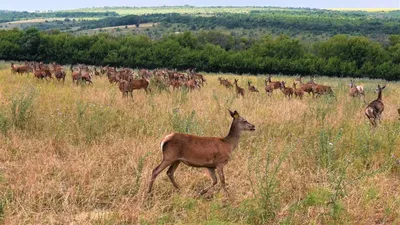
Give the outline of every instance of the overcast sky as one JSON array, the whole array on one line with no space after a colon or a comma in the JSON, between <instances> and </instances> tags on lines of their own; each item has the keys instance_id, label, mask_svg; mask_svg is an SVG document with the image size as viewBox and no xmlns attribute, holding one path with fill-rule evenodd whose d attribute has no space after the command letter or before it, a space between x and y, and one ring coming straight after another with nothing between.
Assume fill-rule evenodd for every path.
<instances>
[{"instance_id":1,"label":"overcast sky","mask_svg":"<svg viewBox=\"0 0 400 225\"><path fill-rule=\"evenodd\" d=\"M293 7L329 8L399 8L400 4L400 0L247 0L243 1L233 0L147 0L143 1L127 0L60 0L0 0L0 9L5 10L33 11L36 10L56 10L71 9L91 7L116 6L134 6L138 7L143 6L182 5L186 4L196 6L270 6Z\"/></svg>"}]
</instances>

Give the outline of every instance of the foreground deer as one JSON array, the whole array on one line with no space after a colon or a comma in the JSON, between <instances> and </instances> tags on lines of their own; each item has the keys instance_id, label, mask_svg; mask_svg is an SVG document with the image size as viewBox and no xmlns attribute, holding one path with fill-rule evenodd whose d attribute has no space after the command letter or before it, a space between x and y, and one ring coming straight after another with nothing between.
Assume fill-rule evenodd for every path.
<instances>
[{"instance_id":1,"label":"foreground deer","mask_svg":"<svg viewBox=\"0 0 400 225\"><path fill-rule=\"evenodd\" d=\"M382 87L379 84L377 88L378 94L378 95L377 99L373 101L369 104L365 110L365 113L367 117L370 121L373 126L376 127L377 125L378 120L382 119L381 118L381 115L384 110L384 104L382 100L382 91L386 86L386 85Z\"/></svg>"},{"instance_id":2,"label":"foreground deer","mask_svg":"<svg viewBox=\"0 0 400 225\"><path fill-rule=\"evenodd\" d=\"M152 191L152 186L156 178L165 168L169 166L167 174L171 182L176 189L180 189L174 179L174 173L181 162L189 166L196 167L203 167L207 168L212 179L213 185L203 190L201 194L205 193L211 188L217 184L216 169L222 185L222 186L226 193L228 193L225 186L225 180L223 168L228 162L233 151L238 145L240 136L242 131L254 131L256 127L242 118L237 111L233 112L229 111L233 119L229 133L225 138L209 137L201 137L188 134L172 133L166 136L161 142L161 149L163 156L162 162L153 170L148 189L148 193Z\"/></svg>"},{"instance_id":3,"label":"foreground deer","mask_svg":"<svg viewBox=\"0 0 400 225\"><path fill-rule=\"evenodd\" d=\"M244 97L244 88L239 87L237 83L239 81L236 79L234 79L234 83L236 88L236 94L237 96L240 95L243 97Z\"/></svg>"}]
</instances>

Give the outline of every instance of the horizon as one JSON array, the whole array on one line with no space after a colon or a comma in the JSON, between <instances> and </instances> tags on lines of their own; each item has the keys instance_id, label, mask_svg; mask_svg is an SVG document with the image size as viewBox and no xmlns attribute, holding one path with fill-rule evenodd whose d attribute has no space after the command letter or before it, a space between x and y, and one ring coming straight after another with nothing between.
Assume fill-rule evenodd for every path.
<instances>
[{"instance_id":1,"label":"horizon","mask_svg":"<svg viewBox=\"0 0 400 225\"><path fill-rule=\"evenodd\" d=\"M68 2L56 2L48 0L40 0L33 2L25 0L17 0L10 2L0 3L0 10L17 11L27 11L31 12L38 11L54 11L73 10L89 8L114 8L129 7L133 8L158 7L181 7L185 6L196 7L267 7L290 8L304 8L327 9L349 9L354 8L355 10L360 9L399 9L400 3L396 0L383 0L379 2L372 0L340 0L327 2L323 2L312 0L306 0L299 2L296 0L271 0L266 3L260 0L254 0L246 1L246 5L239 2L224 0L215 1L211 0L170 0L167 5L165 1L155 0L148 0L147 3L133 3L128 0L117 0L111 3L115 5L109 5L109 1L103 0L90 0L82 2L83 1L72 0Z\"/></svg>"}]
</instances>

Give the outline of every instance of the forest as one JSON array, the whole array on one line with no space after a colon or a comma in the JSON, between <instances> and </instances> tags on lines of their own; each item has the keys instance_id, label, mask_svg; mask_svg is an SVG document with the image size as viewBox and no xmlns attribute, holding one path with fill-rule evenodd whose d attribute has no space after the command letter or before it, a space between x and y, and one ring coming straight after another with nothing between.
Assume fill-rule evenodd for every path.
<instances>
[{"instance_id":1,"label":"forest","mask_svg":"<svg viewBox=\"0 0 400 225\"><path fill-rule=\"evenodd\" d=\"M245 38L236 37L213 31L205 31L198 33L187 32L168 35L158 40L154 40L144 35L136 35L114 36L107 34L102 34L87 36L76 36L58 31L44 32L34 28L30 28L24 31L15 29L0 31L0 60L32 60L65 64L83 63L97 65L124 66L135 68L172 68L183 69L196 67L198 71L246 74L254 74L279 73L291 75L297 74L306 75L322 75L340 77L357 77L380 78L388 80L398 80L400 76L400 35L391 35L386 46L362 36L337 35L326 40L307 45L294 38L283 35L276 37L268 36L250 42Z\"/></svg>"}]
</instances>

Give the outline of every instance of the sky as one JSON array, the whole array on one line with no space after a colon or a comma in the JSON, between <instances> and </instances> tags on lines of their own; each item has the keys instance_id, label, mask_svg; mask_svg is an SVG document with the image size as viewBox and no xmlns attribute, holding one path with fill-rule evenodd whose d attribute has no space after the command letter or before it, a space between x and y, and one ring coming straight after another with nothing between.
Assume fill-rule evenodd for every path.
<instances>
[{"instance_id":1,"label":"sky","mask_svg":"<svg viewBox=\"0 0 400 225\"><path fill-rule=\"evenodd\" d=\"M171 6L178 5L207 6L269 6L292 7L328 8L400 8L400 0L330 0L326 1L322 0L244 0L239 1L237 0L147 0L143 1L127 0L60 0L0 0L0 10L14 10L23 11L46 10L58 10L73 9L91 7L116 6L134 6L138 7L147 6L159 6L166 5Z\"/></svg>"}]
</instances>

